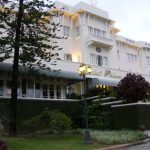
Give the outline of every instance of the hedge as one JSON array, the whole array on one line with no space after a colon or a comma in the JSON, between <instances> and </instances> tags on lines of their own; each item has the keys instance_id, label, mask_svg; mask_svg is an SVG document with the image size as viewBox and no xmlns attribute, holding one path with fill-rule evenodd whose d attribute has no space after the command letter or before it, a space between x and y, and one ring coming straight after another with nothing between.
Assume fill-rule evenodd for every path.
<instances>
[{"instance_id":1,"label":"hedge","mask_svg":"<svg viewBox=\"0 0 150 150\"><path fill-rule=\"evenodd\" d=\"M150 104L130 104L132 105L128 105L115 107L112 108L113 117L113 121L115 129L124 129L122 128L129 129L135 129L133 130L142 129L150 129Z\"/></svg>"},{"instance_id":2,"label":"hedge","mask_svg":"<svg viewBox=\"0 0 150 150\"><path fill-rule=\"evenodd\" d=\"M78 101L56 101L52 100L47 101L43 100L18 100L17 118L17 123L18 129L21 129L22 123L24 120L28 120L28 119L33 117L36 115L40 114L40 112L44 111L45 108L47 108L50 110L59 110L59 111L64 113L65 114L69 117L70 117L73 123L74 124L72 124L74 128L82 128L83 126L83 106L82 102ZM10 100L6 99L0 99L0 118L2 118L5 116L9 117L8 116L9 112L9 108Z\"/></svg>"}]
</instances>

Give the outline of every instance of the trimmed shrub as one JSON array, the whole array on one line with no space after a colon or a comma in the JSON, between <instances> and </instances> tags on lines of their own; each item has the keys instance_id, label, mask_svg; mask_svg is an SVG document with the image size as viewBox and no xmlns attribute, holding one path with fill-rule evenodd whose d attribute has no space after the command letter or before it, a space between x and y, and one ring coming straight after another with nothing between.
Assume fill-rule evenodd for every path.
<instances>
[{"instance_id":1,"label":"trimmed shrub","mask_svg":"<svg viewBox=\"0 0 150 150\"><path fill-rule=\"evenodd\" d=\"M148 82L146 82L146 80L140 75L139 75L128 73L119 83L117 88L117 92L120 97L124 98L127 102L128 103L136 102L142 100L146 97L149 87Z\"/></svg>"},{"instance_id":2,"label":"trimmed shrub","mask_svg":"<svg viewBox=\"0 0 150 150\"><path fill-rule=\"evenodd\" d=\"M52 111L48 111L48 109L45 109L43 112L36 116L28 120L23 122L23 125L25 129L25 132L33 134L34 137L38 131L43 132L45 131L43 130L52 131L52 132L56 131L60 133L61 133L65 130L71 129L71 124L72 122L70 118L64 114L60 112L57 110Z\"/></svg>"},{"instance_id":3,"label":"trimmed shrub","mask_svg":"<svg viewBox=\"0 0 150 150\"><path fill-rule=\"evenodd\" d=\"M50 127L50 120L51 122L50 116L51 114L49 110L48 109L47 107L44 111L37 116L38 117L38 121L39 129L43 130L51 128Z\"/></svg>"},{"instance_id":4,"label":"trimmed shrub","mask_svg":"<svg viewBox=\"0 0 150 150\"><path fill-rule=\"evenodd\" d=\"M72 123L71 119L64 114L56 110L55 111L51 111L50 114L50 127L51 129L59 132L60 133L61 133L65 130L71 129L71 125Z\"/></svg>"},{"instance_id":5,"label":"trimmed shrub","mask_svg":"<svg viewBox=\"0 0 150 150\"><path fill-rule=\"evenodd\" d=\"M101 101L96 101L98 102L92 102L90 106L89 107L89 124L90 128L95 129L111 129L113 128L112 121L112 114L111 107L109 106L105 107L107 106L102 106L101 103Z\"/></svg>"},{"instance_id":6,"label":"trimmed shrub","mask_svg":"<svg viewBox=\"0 0 150 150\"><path fill-rule=\"evenodd\" d=\"M30 133L34 136L36 136L37 132L40 128L39 127L39 116L35 116L37 117L34 117L28 120L23 122L24 130L25 133Z\"/></svg>"},{"instance_id":7,"label":"trimmed shrub","mask_svg":"<svg viewBox=\"0 0 150 150\"><path fill-rule=\"evenodd\" d=\"M42 100L18 100L17 117L17 125L18 133L22 133L22 132L24 129L23 122L32 118L38 115L44 111L45 111L45 108L47 108L52 111L54 110L58 110L68 116L72 121L72 127L75 128L81 128L84 126L83 113L83 105L82 101L65 101L59 100L61 101L47 100L48 101ZM4 132L7 133L8 131L9 107L10 101L9 99L0 99L0 118L4 127Z\"/></svg>"}]
</instances>

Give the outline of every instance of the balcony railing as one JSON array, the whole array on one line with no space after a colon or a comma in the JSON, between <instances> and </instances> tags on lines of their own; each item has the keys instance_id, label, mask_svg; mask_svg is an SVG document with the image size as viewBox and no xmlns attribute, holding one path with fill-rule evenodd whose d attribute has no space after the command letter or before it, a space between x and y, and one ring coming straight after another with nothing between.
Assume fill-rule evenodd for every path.
<instances>
[{"instance_id":1,"label":"balcony railing","mask_svg":"<svg viewBox=\"0 0 150 150\"><path fill-rule=\"evenodd\" d=\"M97 35L90 33L89 33L87 37L87 39L88 45L97 44L107 47L112 47L113 45L113 40L110 34L108 33L105 35Z\"/></svg>"}]
</instances>

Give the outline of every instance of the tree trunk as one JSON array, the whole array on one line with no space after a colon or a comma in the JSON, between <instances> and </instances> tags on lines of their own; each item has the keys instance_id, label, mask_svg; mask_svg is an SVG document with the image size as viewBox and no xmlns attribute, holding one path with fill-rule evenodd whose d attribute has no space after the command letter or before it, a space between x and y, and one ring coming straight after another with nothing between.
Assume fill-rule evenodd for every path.
<instances>
[{"instance_id":1,"label":"tree trunk","mask_svg":"<svg viewBox=\"0 0 150 150\"><path fill-rule=\"evenodd\" d=\"M10 106L9 123L9 136L17 136L17 129L16 125L17 117L17 97L18 81L18 69L19 55L20 41L21 25L23 14L23 0L19 0L19 8L17 16L16 33L15 37L14 50L15 50L14 53L13 67L12 76L12 85L11 90L12 88L11 95Z\"/></svg>"}]
</instances>

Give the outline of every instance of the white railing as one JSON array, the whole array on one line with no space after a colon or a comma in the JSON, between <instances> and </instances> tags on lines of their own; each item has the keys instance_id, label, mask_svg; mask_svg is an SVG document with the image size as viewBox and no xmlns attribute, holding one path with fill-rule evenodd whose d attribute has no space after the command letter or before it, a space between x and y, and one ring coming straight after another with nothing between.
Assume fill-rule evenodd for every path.
<instances>
[{"instance_id":1,"label":"white railing","mask_svg":"<svg viewBox=\"0 0 150 150\"><path fill-rule=\"evenodd\" d=\"M27 97L18 97L18 100L34 100L32 101L36 100L39 101L37 100L48 101L80 101L77 99L53 99L45 98L41 98ZM0 99L9 99L12 97L4 96L0 96Z\"/></svg>"}]
</instances>

